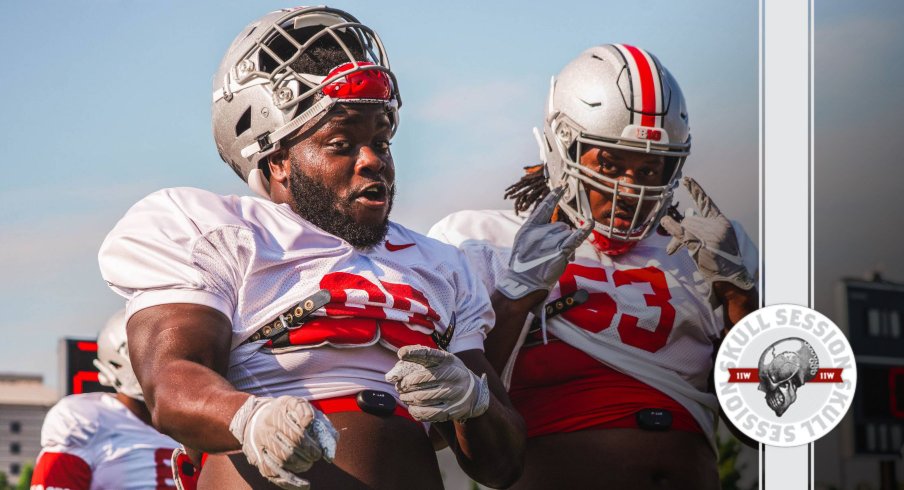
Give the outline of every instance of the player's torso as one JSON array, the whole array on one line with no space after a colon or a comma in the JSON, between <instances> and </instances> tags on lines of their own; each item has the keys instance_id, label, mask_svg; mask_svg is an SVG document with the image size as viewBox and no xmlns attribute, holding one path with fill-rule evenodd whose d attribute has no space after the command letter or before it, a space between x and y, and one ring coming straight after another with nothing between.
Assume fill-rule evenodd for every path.
<instances>
[{"instance_id":1,"label":"player's torso","mask_svg":"<svg viewBox=\"0 0 904 490\"><path fill-rule=\"evenodd\" d=\"M554 342L563 329L579 329L586 334L577 347L588 352L600 346L645 362L637 363L675 371L700 389L705 389L714 340L719 337L721 326L714 318L708 301L709 287L699 274L691 258L683 249L672 255L664 253L669 237L653 233L625 254L613 258L600 252L588 241L578 248L576 255L550 293L545 303L555 305L558 299L567 307L562 313L547 319L548 333ZM460 244L473 263L479 263L487 287L491 288L508 263L514 238L524 219L508 211L458 212L437 225L430 235L444 235L449 242ZM567 364L532 370L516 369L513 375L513 385L523 382L556 383L569 375ZM542 341L542 336L535 327L522 348L522 354ZM587 291L587 301L577 305L567 305L579 290Z\"/></svg>"},{"instance_id":2,"label":"player's torso","mask_svg":"<svg viewBox=\"0 0 904 490\"><path fill-rule=\"evenodd\" d=\"M329 302L311 315L311 319L355 318L405 323L410 331L428 336L449 322L452 313L445 300L455 296L454 286L450 281L450 265L442 261L431 261L428 250L414 239L391 232L383 243L371 250L362 252L337 239L327 248L277 249L261 250L254 256L246 274L239 279L238 301L234 319L234 344L243 341L260 328L321 290L326 290L330 296ZM293 344L308 346L326 345L343 346L369 345L381 339L388 343L399 343L392 334L382 336L376 331L365 334L364 329L343 335L339 332L319 337L313 334L301 335L304 329L299 329L298 335L293 336ZM404 248L389 250L385 245L396 246L399 241Z\"/></svg>"},{"instance_id":3,"label":"player's torso","mask_svg":"<svg viewBox=\"0 0 904 490\"><path fill-rule=\"evenodd\" d=\"M92 471L91 490L130 489L175 489L170 466L170 457L177 444L173 439L160 433L139 419L111 395L98 393L89 395L80 402L95 404L94 410L86 410L85 413L94 413L97 418L96 422L97 432L86 449L91 452L88 461Z\"/></svg>"},{"instance_id":4,"label":"player's torso","mask_svg":"<svg viewBox=\"0 0 904 490\"><path fill-rule=\"evenodd\" d=\"M233 349L227 378L239 389L259 394L276 395L289 394L317 398L345 395L367 388L387 390L389 386L382 377L396 363L395 349L408 344L436 345L434 338L455 322L456 274L456 250L391 223L385 240L371 249L362 251L296 217L274 227L272 223L253 227L253 246L241 263L246 264L235 278L237 297L233 319ZM329 293L329 301L310 315L301 327L292 329L286 341L274 348L262 340L246 344L247 339L267 325L279 325L279 315L301 313L294 308L321 291Z\"/></svg>"},{"instance_id":5,"label":"player's torso","mask_svg":"<svg viewBox=\"0 0 904 490\"><path fill-rule=\"evenodd\" d=\"M570 263L547 299L547 312L555 314L557 305L564 305L562 312L547 319L548 334L554 340L563 329L579 329L587 333L587 339L636 359L643 359L646 364L674 371L700 389L706 386L705 378L710 371L713 343L720 333L707 300L708 286L699 276L690 258L684 253L668 256L664 251L665 239L655 236L646 239L627 254L613 258L597 252L591 244L586 243L579 248L574 261ZM529 336L521 352L534 348L542 339L541 333L534 331ZM585 296L586 300L579 305L574 300ZM550 376L555 376L556 372L546 372Z\"/></svg>"},{"instance_id":6,"label":"player's torso","mask_svg":"<svg viewBox=\"0 0 904 490\"><path fill-rule=\"evenodd\" d=\"M136 439L126 440L131 434L126 433L112 438L101 448L104 452L104 458L96 467L92 481L91 489L159 489L175 489L170 463L170 459L176 445L171 442L163 447L147 438L143 443Z\"/></svg>"}]
</instances>

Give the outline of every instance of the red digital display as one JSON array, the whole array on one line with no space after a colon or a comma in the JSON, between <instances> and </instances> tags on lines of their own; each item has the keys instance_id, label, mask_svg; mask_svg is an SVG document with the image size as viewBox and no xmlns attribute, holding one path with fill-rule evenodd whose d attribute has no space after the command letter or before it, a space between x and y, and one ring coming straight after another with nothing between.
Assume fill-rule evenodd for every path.
<instances>
[{"instance_id":1,"label":"red digital display","mask_svg":"<svg viewBox=\"0 0 904 490\"><path fill-rule=\"evenodd\" d=\"M101 385L98 380L98 371L93 362L97 355L97 343L92 340L64 339L65 345L64 353L66 357L63 361L66 368L66 394L75 394L101 391L114 392L112 388Z\"/></svg>"}]
</instances>

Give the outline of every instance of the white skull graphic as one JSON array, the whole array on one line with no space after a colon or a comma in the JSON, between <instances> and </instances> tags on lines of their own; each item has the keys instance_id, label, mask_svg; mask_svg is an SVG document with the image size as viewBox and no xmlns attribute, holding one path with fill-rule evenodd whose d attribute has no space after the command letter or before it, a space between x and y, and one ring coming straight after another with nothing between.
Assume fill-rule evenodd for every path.
<instances>
[{"instance_id":1,"label":"white skull graphic","mask_svg":"<svg viewBox=\"0 0 904 490\"><path fill-rule=\"evenodd\" d=\"M819 368L819 361L815 351L811 345L802 339L793 337L778 341L769 346L761 355L758 366L760 382L758 389L766 393L766 403L780 418L796 399L796 391L808 381L814 378Z\"/></svg>"}]
</instances>

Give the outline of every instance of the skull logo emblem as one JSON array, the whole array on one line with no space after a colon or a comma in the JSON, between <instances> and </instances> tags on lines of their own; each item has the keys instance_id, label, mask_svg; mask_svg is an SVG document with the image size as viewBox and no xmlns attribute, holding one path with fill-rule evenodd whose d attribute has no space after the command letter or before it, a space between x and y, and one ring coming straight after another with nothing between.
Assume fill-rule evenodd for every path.
<instances>
[{"instance_id":1,"label":"skull logo emblem","mask_svg":"<svg viewBox=\"0 0 904 490\"><path fill-rule=\"evenodd\" d=\"M780 418L795 400L798 389L808 381L814 378L819 368L819 361L815 351L809 343L800 338L792 337L774 343L765 350L760 357L758 367L760 383L758 389L766 393L765 398L768 405Z\"/></svg>"}]
</instances>

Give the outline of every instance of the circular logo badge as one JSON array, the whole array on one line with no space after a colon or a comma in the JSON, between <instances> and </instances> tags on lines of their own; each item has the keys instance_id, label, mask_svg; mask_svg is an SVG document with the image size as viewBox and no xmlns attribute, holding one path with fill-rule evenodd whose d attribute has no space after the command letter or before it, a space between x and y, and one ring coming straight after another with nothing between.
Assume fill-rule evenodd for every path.
<instances>
[{"instance_id":1,"label":"circular logo badge","mask_svg":"<svg viewBox=\"0 0 904 490\"><path fill-rule=\"evenodd\" d=\"M839 328L829 319L817 311L797 305L781 304L766 307L753 312L731 328L720 346L715 365L715 387L720 404L728 419L742 432L753 439L767 445L785 447L803 445L817 440L835 427L851 405L856 384L856 364L850 344Z\"/></svg>"}]
</instances>

